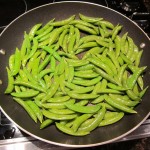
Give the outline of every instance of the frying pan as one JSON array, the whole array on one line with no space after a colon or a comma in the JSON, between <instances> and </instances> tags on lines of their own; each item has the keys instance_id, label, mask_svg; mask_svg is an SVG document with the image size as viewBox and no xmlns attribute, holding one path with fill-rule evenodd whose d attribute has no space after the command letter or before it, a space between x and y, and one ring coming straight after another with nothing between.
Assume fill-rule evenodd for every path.
<instances>
[{"instance_id":1,"label":"frying pan","mask_svg":"<svg viewBox=\"0 0 150 150\"><path fill-rule=\"evenodd\" d=\"M8 61L9 57L14 51L16 47L20 47L23 39L24 30L25 31L29 32L32 26L38 23L42 23L44 24L48 21L53 18L60 20L64 19L74 14L79 15L77 14L81 13L88 16L98 17L102 17L107 20L111 22L115 25L119 24L123 25L123 28L121 34L128 32L128 35L133 39L135 43L138 47L142 46L144 51L141 62L142 67L144 65L148 66L144 78L145 86L150 84L150 73L149 75L150 67L149 69L150 60L149 55L150 57L150 42L148 37L136 24L126 17L119 13L113 10L103 6L86 2L59 2L41 6L32 10L31 10L15 19L2 33L0 39L0 48L6 51L6 55L0 55L0 78L3 83L0 87L0 103L2 112L19 128L23 131L32 136L38 139L49 143L54 144L61 146L72 147L87 147L96 146L112 142L121 138L125 136L130 133L142 124L148 117L150 113L150 91L148 90L143 99L140 105L138 105L135 110L139 113L132 115L127 115L120 121L114 124L108 126L102 127L96 129L90 134L86 136L82 137L76 137L64 134L58 131L54 125L51 126L42 130L39 129L40 123L35 124L30 118L26 112L17 103L13 101L11 96L5 95L4 92L7 86L7 79L6 66L8 66Z\"/></svg>"}]
</instances>

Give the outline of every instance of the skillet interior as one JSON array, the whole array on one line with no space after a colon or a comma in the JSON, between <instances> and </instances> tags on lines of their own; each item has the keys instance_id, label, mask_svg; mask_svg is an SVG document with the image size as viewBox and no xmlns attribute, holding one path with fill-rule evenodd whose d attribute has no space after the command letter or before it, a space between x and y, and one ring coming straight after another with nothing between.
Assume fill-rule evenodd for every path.
<instances>
[{"instance_id":1,"label":"skillet interior","mask_svg":"<svg viewBox=\"0 0 150 150\"><path fill-rule=\"evenodd\" d=\"M35 124L30 118L26 112L17 104L13 101L11 97L3 94L6 88L7 84L7 79L6 66L8 66L8 59L11 54L14 53L16 47L20 47L23 39L23 35L24 31L29 31L34 24L41 23L45 24L49 20L56 17L56 20L61 20L66 18L74 14L83 13L84 15L96 17L102 17L107 20L111 22L115 25L119 24L123 25L122 34L128 32L130 37L132 38L137 46L144 42L147 45L143 48L144 51L141 64L148 66L147 71L144 78L145 82L145 85L150 85L149 66L150 59L149 61L150 50L149 52L150 43L148 38L140 28L138 27L131 21L122 15L112 10L102 6L88 3L76 2L60 2L62 3L57 3L46 5L30 11L26 13L11 23L2 34L0 38L0 48L6 50L6 55L0 55L0 62L1 65L0 70L0 78L3 82L0 88L0 103L4 113L20 128L24 131L33 136L41 140L51 143L63 146L80 147L94 146L108 143L113 141L124 136L132 131L136 128L148 117L150 108L150 99L149 101L150 94L150 90L148 90L142 101L140 105L136 107L138 114L132 115L127 115L119 122L109 126L99 128L95 130L89 135L82 137L75 137L67 135L57 131L57 129L53 126L47 128L43 130L39 130L39 124Z\"/></svg>"}]
</instances>

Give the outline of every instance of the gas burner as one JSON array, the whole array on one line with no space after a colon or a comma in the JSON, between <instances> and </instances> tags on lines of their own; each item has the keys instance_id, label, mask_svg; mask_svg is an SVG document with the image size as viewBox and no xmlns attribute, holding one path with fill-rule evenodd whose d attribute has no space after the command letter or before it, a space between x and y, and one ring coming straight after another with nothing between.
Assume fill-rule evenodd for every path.
<instances>
[{"instance_id":1,"label":"gas burner","mask_svg":"<svg viewBox=\"0 0 150 150\"><path fill-rule=\"evenodd\" d=\"M129 12L136 12L140 9L140 5L139 1L135 1L137 0L133 1L130 0L130 1L125 0L127 1L123 0L120 2L121 9L122 8L124 11Z\"/></svg>"},{"instance_id":2,"label":"gas burner","mask_svg":"<svg viewBox=\"0 0 150 150\"><path fill-rule=\"evenodd\" d=\"M25 0L1 0L0 3L0 26L1 28L6 26L7 25L13 20L26 11L27 11L27 5L25 1Z\"/></svg>"}]
</instances>

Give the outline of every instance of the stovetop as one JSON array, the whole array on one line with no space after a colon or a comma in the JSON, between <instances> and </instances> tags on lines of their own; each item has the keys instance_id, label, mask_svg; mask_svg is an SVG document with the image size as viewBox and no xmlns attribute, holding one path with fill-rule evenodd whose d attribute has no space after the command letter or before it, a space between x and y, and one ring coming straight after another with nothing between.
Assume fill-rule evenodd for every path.
<instances>
[{"instance_id":1,"label":"stovetop","mask_svg":"<svg viewBox=\"0 0 150 150\"><path fill-rule=\"evenodd\" d=\"M85 1L99 4L113 9L120 12L134 21L144 30L146 34L150 37L150 0L85 0ZM5 148L6 144L8 149L8 144L15 144L19 142L27 146L25 147L29 149L31 149L30 148L38 150L39 149L46 148L50 147L50 149L53 147L53 149L64 149L59 147L55 146L49 146L49 144L46 145L45 143L33 138L20 130L10 121L8 120L4 114L0 111L0 148ZM38 6L46 4L55 2L59 2L61 0L0 0L0 32L13 20L20 15L29 10ZM150 118L148 118L140 127L133 132L127 136L119 140L118 142L141 138L146 137L150 137Z\"/></svg>"}]
</instances>

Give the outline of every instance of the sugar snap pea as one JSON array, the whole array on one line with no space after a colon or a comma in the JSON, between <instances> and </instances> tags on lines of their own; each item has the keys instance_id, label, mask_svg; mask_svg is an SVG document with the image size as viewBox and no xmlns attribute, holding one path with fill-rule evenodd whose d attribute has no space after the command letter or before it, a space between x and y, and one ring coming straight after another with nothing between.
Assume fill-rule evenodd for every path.
<instances>
[{"instance_id":1,"label":"sugar snap pea","mask_svg":"<svg viewBox=\"0 0 150 150\"><path fill-rule=\"evenodd\" d=\"M123 26L120 24L115 25L108 21L100 17L87 16L80 13L76 20L76 15L73 15L63 20L57 20L53 19L49 21L44 25L42 23L38 23L32 27L28 34L24 31L24 38L20 48L16 48L16 51L10 56L8 66L10 68L6 67L8 78L8 84L5 91L5 94L10 94L27 112L36 123L39 119L40 125L40 130L52 124L56 126L59 131L74 136L85 136L98 127L109 125L118 121L126 114L131 115L129 114L139 113L134 110L136 106L143 102L142 99L149 86L144 87L144 71L147 71L146 66L142 66L140 64L144 51L138 48L133 39L127 33L122 33Z\"/></svg>"}]
</instances>

